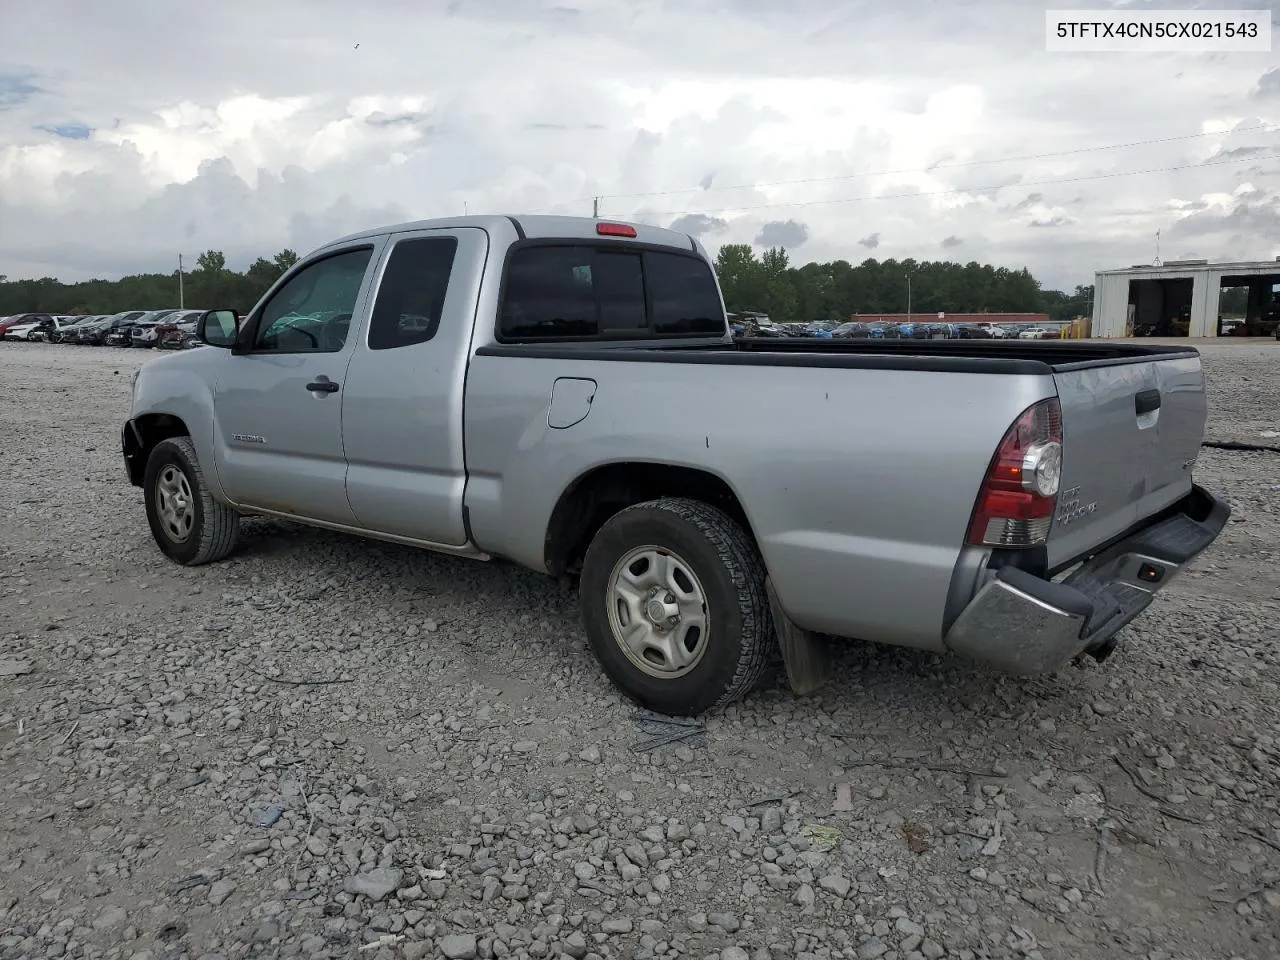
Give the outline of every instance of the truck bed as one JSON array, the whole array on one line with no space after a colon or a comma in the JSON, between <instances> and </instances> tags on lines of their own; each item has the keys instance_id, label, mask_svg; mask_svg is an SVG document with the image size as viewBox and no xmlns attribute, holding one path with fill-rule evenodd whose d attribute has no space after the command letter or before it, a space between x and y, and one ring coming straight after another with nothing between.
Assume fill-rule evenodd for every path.
<instances>
[{"instance_id":1,"label":"truck bed","mask_svg":"<svg viewBox=\"0 0 1280 960\"><path fill-rule=\"evenodd\" d=\"M733 342L668 343L583 343L497 344L479 347L477 355L556 359L602 360L606 361L813 367L851 369L886 369L988 374L1042 375L1091 368L1200 356L1195 347L1172 345L1140 345L1127 342L1071 341L809 339L805 338L759 338Z\"/></svg>"},{"instance_id":2,"label":"truck bed","mask_svg":"<svg viewBox=\"0 0 1280 960\"><path fill-rule=\"evenodd\" d=\"M739 351L792 353L812 351L855 356L954 357L1030 361L1047 365L1055 371L1071 369L1079 364L1098 365L1103 362L1117 363L1138 362L1182 356L1199 356L1194 347L1177 345L1142 345L1129 342L1034 340L935 340L931 339L881 340L864 339L820 340L762 338L738 341L734 344Z\"/></svg>"}]
</instances>

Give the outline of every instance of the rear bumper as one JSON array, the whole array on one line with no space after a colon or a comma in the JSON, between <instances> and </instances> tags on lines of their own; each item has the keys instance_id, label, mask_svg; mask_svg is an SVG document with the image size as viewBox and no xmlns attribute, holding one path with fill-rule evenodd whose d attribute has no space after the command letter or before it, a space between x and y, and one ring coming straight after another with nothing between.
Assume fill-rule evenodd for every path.
<instances>
[{"instance_id":1,"label":"rear bumper","mask_svg":"<svg viewBox=\"0 0 1280 960\"><path fill-rule=\"evenodd\" d=\"M1230 507L1197 485L1174 509L1077 567L1061 582L1049 581L1011 566L1000 568L956 619L943 640L950 650L988 664L1008 674L1026 676L1055 672L1084 652L1102 659L1114 649L1117 633L1146 609L1158 592L1217 538L1230 516Z\"/></svg>"}]
</instances>

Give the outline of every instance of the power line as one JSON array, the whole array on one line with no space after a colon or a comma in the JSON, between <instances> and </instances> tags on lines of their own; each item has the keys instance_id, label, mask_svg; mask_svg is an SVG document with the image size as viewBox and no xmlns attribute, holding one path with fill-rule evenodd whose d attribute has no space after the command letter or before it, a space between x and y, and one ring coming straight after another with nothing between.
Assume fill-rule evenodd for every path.
<instances>
[{"instance_id":1,"label":"power line","mask_svg":"<svg viewBox=\"0 0 1280 960\"><path fill-rule=\"evenodd\" d=\"M778 203L696 210L644 211L647 216L675 216L699 214L710 215L720 213L737 212L794 207L803 207L885 200L965 194L975 194L1004 189L1095 181L1132 176L1172 172L1237 163L1253 162L1280 159L1280 154L1245 157L1176 166L1072 177L932 191Z\"/></svg>"},{"instance_id":2,"label":"power line","mask_svg":"<svg viewBox=\"0 0 1280 960\"><path fill-rule=\"evenodd\" d=\"M1273 132L1280 128L1264 122L1225 131L1205 132L1115 144L1100 145L1036 154L934 164L925 167L905 168L840 175L787 180L767 181L706 188L694 187L678 190L609 194L584 197L542 208L545 213L584 202L608 199L638 199L694 193L706 193L831 182L914 173L927 173L941 169L951 169L1002 163L1049 159L1105 151L1191 140L1211 136L1221 136L1258 130Z\"/></svg>"},{"instance_id":3,"label":"power line","mask_svg":"<svg viewBox=\"0 0 1280 960\"><path fill-rule=\"evenodd\" d=\"M1117 144L1105 145L1029 155L933 164L929 166L831 176L760 182L719 187L699 188L688 188L683 190L625 194L601 195L601 199L639 198L677 195L687 193L724 191L842 181L846 180L911 173L926 173L941 169L949 169L1001 163L1048 159L1108 150L1122 149L1180 141L1209 136L1220 136L1224 133L1197 133L1193 134ZM1225 133L1244 132L1264 129L1270 132L1280 127L1273 128L1270 124L1261 123L1247 127L1239 127Z\"/></svg>"}]
</instances>

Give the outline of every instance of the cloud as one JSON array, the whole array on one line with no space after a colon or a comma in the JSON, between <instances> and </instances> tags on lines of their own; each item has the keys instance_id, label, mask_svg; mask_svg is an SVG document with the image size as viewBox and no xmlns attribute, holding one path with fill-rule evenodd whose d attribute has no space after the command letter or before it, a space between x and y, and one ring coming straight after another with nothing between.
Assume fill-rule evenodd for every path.
<instances>
[{"instance_id":1,"label":"cloud","mask_svg":"<svg viewBox=\"0 0 1280 960\"><path fill-rule=\"evenodd\" d=\"M830 4L830 0L682 0L680 4L563 0L380 0L377 18L347 0L276 0L271 18L289 31L264 27L261 2L223 0L214 18L201 8L169 3L159 20L150 5L47 1L5 5L5 35L22 38L0 66L0 258L9 276L112 277L143 269L168 269L178 253L222 248L234 266L288 246L301 252L347 231L403 219L485 212L589 214L597 196L604 216L677 225L715 242L801 247L806 259L929 257L943 236L964 238L964 258L1029 269L1049 287L1088 283L1096 269L1147 259L1155 230L1187 230L1186 245L1216 259L1270 258L1274 234L1262 229L1280 188L1280 67L1261 73L1257 57L1087 57L1043 54L1043 11L1031 4L1003 4L998 18L974 16L975 3ZM193 49L164 42L171 35L199 38ZM504 50L477 70L478 51Z\"/></svg>"},{"instance_id":2,"label":"cloud","mask_svg":"<svg viewBox=\"0 0 1280 960\"><path fill-rule=\"evenodd\" d=\"M1257 234L1265 236L1274 241L1280 234L1280 194L1263 190L1251 184L1245 184L1228 194L1208 195L1174 222L1168 232L1170 236L1192 243L1197 248L1223 241L1233 243L1236 239Z\"/></svg>"},{"instance_id":3,"label":"cloud","mask_svg":"<svg viewBox=\"0 0 1280 960\"><path fill-rule=\"evenodd\" d=\"M942 240L940 244L944 249L948 249L957 247L963 244L964 241L959 237L954 235L950 235Z\"/></svg>"},{"instance_id":4,"label":"cloud","mask_svg":"<svg viewBox=\"0 0 1280 960\"><path fill-rule=\"evenodd\" d=\"M1261 75L1251 93L1252 97L1256 99L1272 98L1280 95L1280 66L1270 70Z\"/></svg>"},{"instance_id":5,"label":"cloud","mask_svg":"<svg viewBox=\"0 0 1280 960\"><path fill-rule=\"evenodd\" d=\"M1044 195L1038 192L1034 192L1029 194L1016 204L1008 208L1011 212L1016 212L1031 209L1044 201Z\"/></svg>"},{"instance_id":6,"label":"cloud","mask_svg":"<svg viewBox=\"0 0 1280 960\"><path fill-rule=\"evenodd\" d=\"M727 220L702 214L689 214L678 218L669 224L669 229L692 235L696 237L725 230L729 225Z\"/></svg>"},{"instance_id":7,"label":"cloud","mask_svg":"<svg viewBox=\"0 0 1280 960\"><path fill-rule=\"evenodd\" d=\"M765 247L782 247L790 249L803 245L809 236L809 229L805 224L792 220L766 222L755 237L755 244Z\"/></svg>"}]
</instances>

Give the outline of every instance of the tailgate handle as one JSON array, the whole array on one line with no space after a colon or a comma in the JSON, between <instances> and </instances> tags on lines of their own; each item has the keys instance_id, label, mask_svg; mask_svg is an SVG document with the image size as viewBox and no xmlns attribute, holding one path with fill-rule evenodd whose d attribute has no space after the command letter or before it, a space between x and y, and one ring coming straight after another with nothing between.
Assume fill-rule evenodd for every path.
<instances>
[{"instance_id":1,"label":"tailgate handle","mask_svg":"<svg viewBox=\"0 0 1280 960\"><path fill-rule=\"evenodd\" d=\"M1161 405L1161 395L1159 389L1149 389L1138 392L1135 396L1135 415L1142 416L1157 411Z\"/></svg>"}]
</instances>

